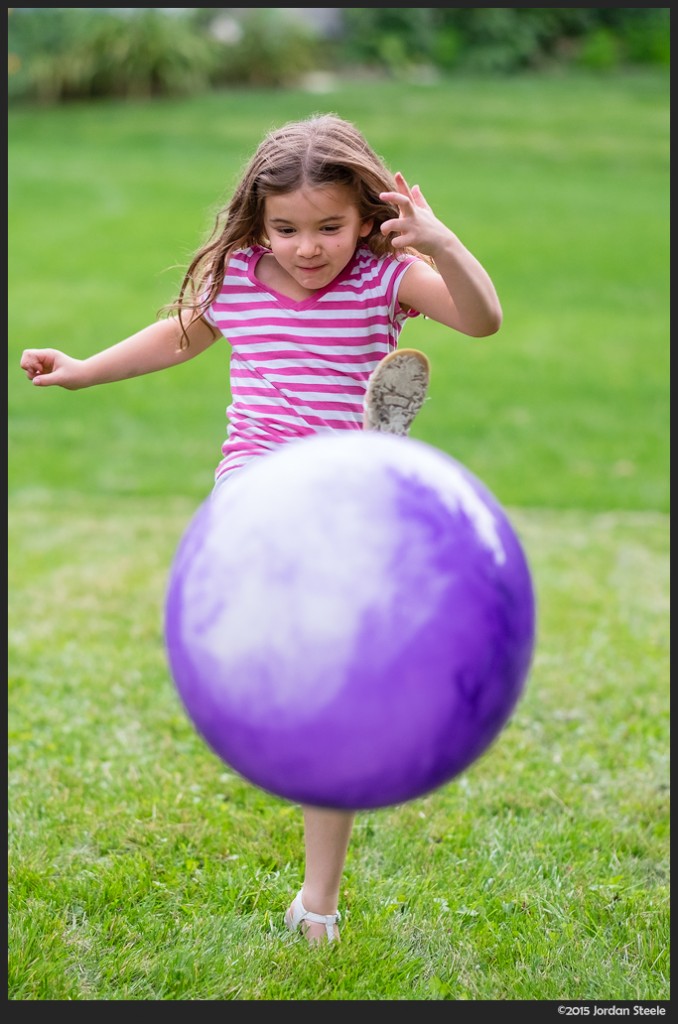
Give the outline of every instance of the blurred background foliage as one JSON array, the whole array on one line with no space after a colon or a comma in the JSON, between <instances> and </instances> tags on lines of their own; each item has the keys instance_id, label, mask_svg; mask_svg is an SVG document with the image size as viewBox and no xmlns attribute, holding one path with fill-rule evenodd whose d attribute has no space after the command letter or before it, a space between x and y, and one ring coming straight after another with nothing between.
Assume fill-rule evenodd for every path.
<instances>
[{"instance_id":1,"label":"blurred background foliage","mask_svg":"<svg viewBox=\"0 0 678 1024\"><path fill-rule=\"evenodd\" d=\"M323 76L377 75L397 79L433 80L460 72L506 75L520 71L548 72L574 66L602 72L626 66L670 64L670 8L581 7L567 8L370 8L8 8L8 95L11 102L51 103L111 97L187 96L221 87L289 87L305 84L323 89Z\"/></svg>"}]
</instances>

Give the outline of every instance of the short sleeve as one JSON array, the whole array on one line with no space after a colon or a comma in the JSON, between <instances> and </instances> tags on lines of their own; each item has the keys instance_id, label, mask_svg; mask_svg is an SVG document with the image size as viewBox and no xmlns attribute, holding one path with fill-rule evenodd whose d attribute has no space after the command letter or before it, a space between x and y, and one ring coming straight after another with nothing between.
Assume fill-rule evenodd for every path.
<instances>
[{"instance_id":1,"label":"short sleeve","mask_svg":"<svg viewBox=\"0 0 678 1024\"><path fill-rule=\"evenodd\" d=\"M392 280L393 288L393 297L392 308L395 321L400 324L404 323L407 320L421 315L419 311L413 308L404 309L398 300L398 293L401 280L406 272L414 263L418 262L418 257L409 255L405 255L396 258L398 266Z\"/></svg>"},{"instance_id":2,"label":"short sleeve","mask_svg":"<svg viewBox=\"0 0 678 1024\"><path fill-rule=\"evenodd\" d=\"M204 320L211 326L216 329L219 329L214 319L212 307L212 302L210 305L205 308L201 315ZM202 301L208 297L211 288L212 278L210 277L205 283L200 299Z\"/></svg>"}]
</instances>

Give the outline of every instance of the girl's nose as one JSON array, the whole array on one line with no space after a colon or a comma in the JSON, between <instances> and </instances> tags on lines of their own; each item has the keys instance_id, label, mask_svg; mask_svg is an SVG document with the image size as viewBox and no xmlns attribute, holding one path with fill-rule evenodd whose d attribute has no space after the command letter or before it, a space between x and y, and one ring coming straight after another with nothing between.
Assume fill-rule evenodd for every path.
<instances>
[{"instance_id":1,"label":"girl's nose","mask_svg":"<svg viewBox=\"0 0 678 1024\"><path fill-rule=\"evenodd\" d=\"M304 237L300 237L298 243L298 252L300 256L309 258L317 254L319 248L316 238L309 236Z\"/></svg>"}]
</instances>

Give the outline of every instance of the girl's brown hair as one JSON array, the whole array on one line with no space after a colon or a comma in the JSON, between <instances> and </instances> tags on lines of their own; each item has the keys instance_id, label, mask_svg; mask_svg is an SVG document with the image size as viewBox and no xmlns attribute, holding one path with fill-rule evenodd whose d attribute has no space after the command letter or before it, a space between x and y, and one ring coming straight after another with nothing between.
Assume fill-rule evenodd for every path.
<instances>
[{"instance_id":1,"label":"girl's brown hair","mask_svg":"<svg viewBox=\"0 0 678 1024\"><path fill-rule=\"evenodd\" d=\"M228 259L236 249L268 244L263 225L264 203L267 196L285 194L306 186L315 187L344 185L351 189L361 220L374 220L370 234L362 241L378 256L396 253L390 239L380 232L383 222L398 216L398 208L379 199L380 192L396 191L394 176L354 125L334 114L316 114L306 119L289 123L267 134L248 163L229 203L218 212L209 239L195 252L182 281L177 299L165 308L165 312L177 314L183 327L183 313L190 312L189 324L202 315L216 297L221 287ZM414 249L400 249L396 252L408 251L420 256ZM184 333L182 345L189 343Z\"/></svg>"}]
</instances>

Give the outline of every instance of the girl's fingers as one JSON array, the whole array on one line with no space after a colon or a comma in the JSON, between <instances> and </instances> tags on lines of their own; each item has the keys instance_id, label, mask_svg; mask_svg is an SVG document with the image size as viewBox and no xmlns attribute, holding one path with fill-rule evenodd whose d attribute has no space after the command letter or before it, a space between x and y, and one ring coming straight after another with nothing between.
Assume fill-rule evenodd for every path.
<instances>
[{"instance_id":1,"label":"girl's fingers","mask_svg":"<svg viewBox=\"0 0 678 1024\"><path fill-rule=\"evenodd\" d=\"M384 222L381 226L381 232L386 235L391 233L400 231L401 226L399 220L391 220Z\"/></svg>"},{"instance_id":2,"label":"girl's fingers","mask_svg":"<svg viewBox=\"0 0 678 1024\"><path fill-rule=\"evenodd\" d=\"M396 172L394 176L397 183L400 185L404 186L404 190L408 196L411 194L410 188L404 176L401 172Z\"/></svg>"},{"instance_id":3,"label":"girl's fingers","mask_svg":"<svg viewBox=\"0 0 678 1024\"><path fill-rule=\"evenodd\" d=\"M415 184L412 188L412 194L414 202L419 208L431 211L430 206L423 195L419 186Z\"/></svg>"},{"instance_id":4,"label":"girl's fingers","mask_svg":"<svg viewBox=\"0 0 678 1024\"><path fill-rule=\"evenodd\" d=\"M410 187L402 174L398 172L394 175L397 185L402 191L381 192L379 196L381 200L397 207L400 213L400 218L387 220L381 226L381 230L384 235L395 234L401 244L403 240L403 233L409 230L412 226L412 218L416 217L416 211L420 209L431 210L424 198L418 185Z\"/></svg>"},{"instance_id":5,"label":"girl's fingers","mask_svg":"<svg viewBox=\"0 0 678 1024\"><path fill-rule=\"evenodd\" d=\"M385 192L380 193L380 197L383 201L391 203L400 207L410 205L412 204L412 200L410 197L398 192Z\"/></svg>"}]
</instances>

